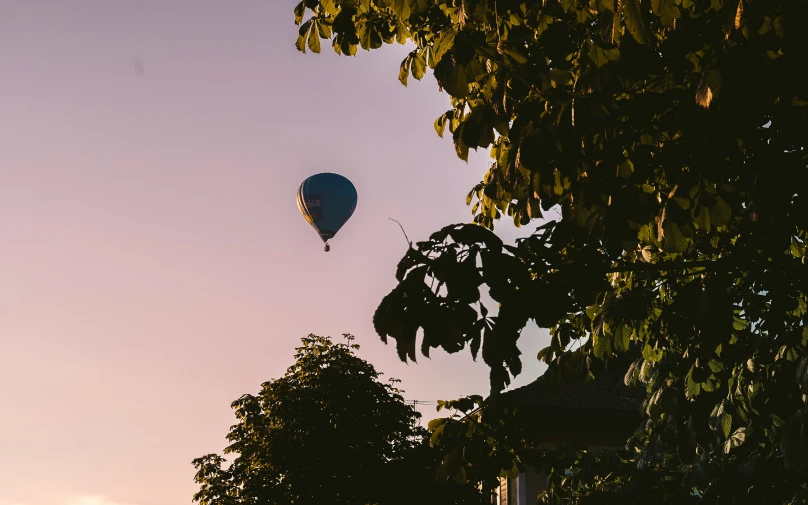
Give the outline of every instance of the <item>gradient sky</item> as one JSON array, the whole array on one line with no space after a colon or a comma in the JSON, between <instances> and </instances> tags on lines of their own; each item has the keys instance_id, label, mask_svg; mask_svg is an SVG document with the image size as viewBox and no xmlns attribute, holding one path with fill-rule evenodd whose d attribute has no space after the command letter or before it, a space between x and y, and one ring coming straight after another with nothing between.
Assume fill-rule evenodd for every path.
<instances>
[{"instance_id":1,"label":"gradient sky","mask_svg":"<svg viewBox=\"0 0 808 505\"><path fill-rule=\"evenodd\" d=\"M468 166L455 157L450 140L437 138L431 122L449 106L431 75L406 89L395 79L406 48L397 46L345 59L326 49L320 56L297 53L291 0L4 0L0 2L0 380L0 505L188 505L194 491L192 458L221 450L233 419L230 402L284 372L301 337L311 332L338 337L343 331L356 334L362 356L388 375L402 379L409 399L434 400L487 391L487 367L471 361L468 351L450 357L440 352L416 365L403 365L372 331L372 311L395 283L394 270L407 245L392 217L400 220L412 240L420 240L443 225L471 220L464 196L486 170L487 152L473 155ZM351 178L360 193L357 211L334 241L329 255L295 206L295 191L305 176L331 170ZM540 372L534 353L548 337L535 327L521 340L527 368L515 385L526 384ZM498 230L506 241L526 232L504 222ZM143 74L139 76L132 58L142 60Z\"/></svg>"}]
</instances>

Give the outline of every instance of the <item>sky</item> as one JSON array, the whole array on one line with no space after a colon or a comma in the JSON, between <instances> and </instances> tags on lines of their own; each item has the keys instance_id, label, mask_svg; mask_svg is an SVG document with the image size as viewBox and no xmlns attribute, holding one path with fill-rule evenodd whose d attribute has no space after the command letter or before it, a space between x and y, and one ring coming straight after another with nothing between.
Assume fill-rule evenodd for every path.
<instances>
[{"instance_id":1,"label":"sky","mask_svg":"<svg viewBox=\"0 0 808 505\"><path fill-rule=\"evenodd\" d=\"M336 337L351 332L362 347L358 354L387 375L401 379L407 399L434 400L488 392L487 368L467 351L449 356L440 351L411 365L399 362L392 345L385 346L373 330L372 315L381 298L395 286L395 265L408 248L394 217L414 242L447 224L471 221L465 195L487 170L488 152L472 153L468 165L456 158L450 140L437 137L431 123L450 106L431 75L404 88L396 77L407 47L395 46L349 58L336 56L326 44L320 56L296 51L292 0L1 0L0 7L0 403L0 505L189 505L194 491L192 458L224 449L228 427L235 421L229 404L243 394L258 392L261 382L283 375L302 336L312 333ZM321 240L297 211L294 194L302 179L321 171L339 172L353 181L360 195L356 212L324 253ZM526 367L514 386L527 384L541 372L534 355L547 341L547 331L530 328L520 341ZM503 221L496 230L506 241L527 233ZM423 406L427 419L435 411Z\"/></svg>"}]
</instances>

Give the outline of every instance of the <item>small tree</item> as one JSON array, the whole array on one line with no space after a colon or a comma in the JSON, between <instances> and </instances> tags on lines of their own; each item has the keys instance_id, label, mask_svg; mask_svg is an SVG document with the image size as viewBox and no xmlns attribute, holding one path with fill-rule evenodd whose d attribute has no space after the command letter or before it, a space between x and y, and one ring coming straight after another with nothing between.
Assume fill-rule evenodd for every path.
<instances>
[{"instance_id":1,"label":"small tree","mask_svg":"<svg viewBox=\"0 0 808 505\"><path fill-rule=\"evenodd\" d=\"M480 503L481 496L470 486L442 485L435 482L434 471L440 461L440 455L427 444L426 431L417 424L419 414L405 402L393 379L384 384L374 367L354 354L353 336L345 335L348 344L335 344L327 337L309 335L297 351L294 363L283 377L264 383L258 396L246 394L232 404L239 422L230 429L225 455L236 455L228 467L221 455L209 454L193 461L197 471L195 481L201 486L193 499L202 505L281 504L348 504L355 505L413 503Z\"/></svg>"}]
</instances>

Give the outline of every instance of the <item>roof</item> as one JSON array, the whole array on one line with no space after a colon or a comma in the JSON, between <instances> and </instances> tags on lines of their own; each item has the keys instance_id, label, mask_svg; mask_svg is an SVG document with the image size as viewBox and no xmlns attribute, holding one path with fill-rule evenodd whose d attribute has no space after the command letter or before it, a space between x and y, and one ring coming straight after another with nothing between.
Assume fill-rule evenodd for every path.
<instances>
[{"instance_id":1,"label":"roof","mask_svg":"<svg viewBox=\"0 0 808 505\"><path fill-rule=\"evenodd\" d=\"M545 410L575 412L579 413L588 412L600 414L637 414L645 396L644 387L629 387L624 384L622 375L603 372L594 379L584 383L563 382L556 385L551 384L546 374L541 376L530 384L501 394L510 403L520 406Z\"/></svg>"}]
</instances>

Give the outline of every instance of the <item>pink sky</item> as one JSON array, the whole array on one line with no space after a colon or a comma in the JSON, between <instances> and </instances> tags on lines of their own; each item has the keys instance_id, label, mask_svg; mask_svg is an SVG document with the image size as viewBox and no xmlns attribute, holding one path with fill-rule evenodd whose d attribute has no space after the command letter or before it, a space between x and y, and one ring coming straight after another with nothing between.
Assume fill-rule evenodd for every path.
<instances>
[{"instance_id":1,"label":"pink sky","mask_svg":"<svg viewBox=\"0 0 808 505\"><path fill-rule=\"evenodd\" d=\"M434 400L487 391L487 367L471 361L468 351L451 357L438 352L414 365L400 364L392 347L381 344L370 321L378 301L395 285L394 270L407 245L391 217L401 220L412 240L420 240L443 225L471 220L464 196L486 170L487 153L474 154L468 165L455 158L450 140L438 139L431 122L449 106L431 76L404 89L395 78L406 48L398 46L348 59L334 54L302 55L294 49L293 1L282 0L6 0L0 4L0 444L0 505L189 505L194 491L192 458L224 448L227 429L233 423L230 402L284 372L301 337L311 332L335 336L353 332L362 346L360 354L388 375L402 379L409 399ZM357 211L334 241L329 255L295 206L295 190L306 175L331 170L351 178L360 193ZM540 372L534 357L547 332L533 329L523 347L527 368L516 385L527 383ZM503 222L501 236L511 240L518 232ZM142 59L145 73L138 77L131 58Z\"/></svg>"}]
</instances>

